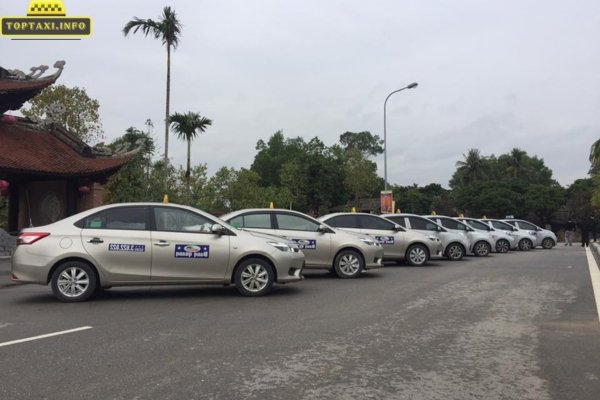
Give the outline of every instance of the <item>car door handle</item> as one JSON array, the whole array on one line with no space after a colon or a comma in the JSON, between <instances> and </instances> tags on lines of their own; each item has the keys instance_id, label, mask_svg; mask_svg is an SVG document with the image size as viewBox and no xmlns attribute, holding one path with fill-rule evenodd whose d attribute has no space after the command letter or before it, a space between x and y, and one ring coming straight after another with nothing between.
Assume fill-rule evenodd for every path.
<instances>
[{"instance_id":1,"label":"car door handle","mask_svg":"<svg viewBox=\"0 0 600 400\"><path fill-rule=\"evenodd\" d=\"M171 245L167 242L162 240L158 242L155 242L154 244L155 246L164 247Z\"/></svg>"},{"instance_id":2,"label":"car door handle","mask_svg":"<svg viewBox=\"0 0 600 400\"><path fill-rule=\"evenodd\" d=\"M97 237L95 237L87 241L89 243L97 244L105 242L103 240Z\"/></svg>"}]
</instances>

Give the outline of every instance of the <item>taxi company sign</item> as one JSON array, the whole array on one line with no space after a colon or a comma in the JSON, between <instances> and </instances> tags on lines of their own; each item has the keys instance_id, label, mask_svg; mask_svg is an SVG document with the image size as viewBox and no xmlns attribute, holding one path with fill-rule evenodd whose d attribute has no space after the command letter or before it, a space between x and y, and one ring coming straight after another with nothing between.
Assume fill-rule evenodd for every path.
<instances>
[{"instance_id":1,"label":"taxi company sign","mask_svg":"<svg viewBox=\"0 0 600 400\"><path fill-rule=\"evenodd\" d=\"M61 0L32 0L29 5L26 17L4 17L0 18L1 35L16 38L47 38L51 39L64 38L77 38L83 36L90 36L92 27L91 17L67 17L65 7Z\"/></svg>"}]
</instances>

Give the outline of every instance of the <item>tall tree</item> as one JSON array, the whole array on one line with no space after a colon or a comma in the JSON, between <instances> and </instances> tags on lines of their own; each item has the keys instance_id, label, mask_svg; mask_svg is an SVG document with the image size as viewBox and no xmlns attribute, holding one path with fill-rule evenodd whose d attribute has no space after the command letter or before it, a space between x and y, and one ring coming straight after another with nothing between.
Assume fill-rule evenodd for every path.
<instances>
[{"instance_id":1,"label":"tall tree","mask_svg":"<svg viewBox=\"0 0 600 400\"><path fill-rule=\"evenodd\" d=\"M178 45L181 32L181 24L177 18L175 11L168 6L163 8L163 12L158 21L147 19L146 20L135 17L127 23L123 29L123 33L126 37L132 31L136 34L139 30L146 36L151 35L156 39L160 39L167 48L167 70L166 93L165 128L165 148L164 161L165 165L169 163L168 155L169 127L170 105L170 84L171 70L170 66L171 62L171 48L176 49Z\"/></svg>"},{"instance_id":2,"label":"tall tree","mask_svg":"<svg viewBox=\"0 0 600 400\"><path fill-rule=\"evenodd\" d=\"M186 178L189 178L191 167L191 141L197 137L199 133L204 133L208 126L212 125L212 120L201 116L198 113L188 112L184 114L176 113L169 117L169 121L173 126L174 131L175 131L180 139L187 141L187 159Z\"/></svg>"},{"instance_id":3,"label":"tall tree","mask_svg":"<svg viewBox=\"0 0 600 400\"><path fill-rule=\"evenodd\" d=\"M383 153L384 150L383 145L383 140L377 135L372 135L369 131L356 132L346 132L340 136L340 143L344 150L355 150L360 152L363 156L365 158Z\"/></svg>"},{"instance_id":4,"label":"tall tree","mask_svg":"<svg viewBox=\"0 0 600 400\"><path fill-rule=\"evenodd\" d=\"M600 139L599 139L593 143L590 150L589 160L591 164L591 167L590 172L592 173L599 172L600 168Z\"/></svg>"},{"instance_id":5,"label":"tall tree","mask_svg":"<svg viewBox=\"0 0 600 400\"><path fill-rule=\"evenodd\" d=\"M471 183L479 179L485 175L484 169L485 163L485 157L482 157L479 150L473 148L468 150L467 155L463 154L464 161L457 161L456 166L458 170L462 176L465 183Z\"/></svg>"},{"instance_id":6,"label":"tall tree","mask_svg":"<svg viewBox=\"0 0 600 400\"><path fill-rule=\"evenodd\" d=\"M43 90L40 94L29 101L29 107L21 110L24 116L32 118L37 118L49 120L58 124L64 127L85 142L94 142L102 138L103 134L99 111L100 104L97 100L89 97L84 88L75 87L71 88L61 85L53 85Z\"/></svg>"}]
</instances>

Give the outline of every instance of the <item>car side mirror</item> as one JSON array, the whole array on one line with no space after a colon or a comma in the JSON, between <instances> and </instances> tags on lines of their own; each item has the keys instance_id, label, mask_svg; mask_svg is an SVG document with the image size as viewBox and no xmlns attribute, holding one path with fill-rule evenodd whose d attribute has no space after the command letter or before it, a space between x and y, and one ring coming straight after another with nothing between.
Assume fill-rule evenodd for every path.
<instances>
[{"instance_id":1,"label":"car side mirror","mask_svg":"<svg viewBox=\"0 0 600 400\"><path fill-rule=\"evenodd\" d=\"M211 232L214 234L220 235L224 235L227 231L226 230L222 225L218 224L213 224L211 228Z\"/></svg>"},{"instance_id":2,"label":"car side mirror","mask_svg":"<svg viewBox=\"0 0 600 400\"><path fill-rule=\"evenodd\" d=\"M323 233L329 233L330 231L330 230L327 226L323 225L319 225L318 229L317 230L318 232Z\"/></svg>"}]
</instances>

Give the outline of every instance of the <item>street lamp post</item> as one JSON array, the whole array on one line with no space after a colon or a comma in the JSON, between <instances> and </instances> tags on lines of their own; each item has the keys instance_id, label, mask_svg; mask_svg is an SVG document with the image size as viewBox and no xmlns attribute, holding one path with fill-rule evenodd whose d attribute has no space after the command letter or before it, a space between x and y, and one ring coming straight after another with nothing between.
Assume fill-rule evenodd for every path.
<instances>
[{"instance_id":1,"label":"street lamp post","mask_svg":"<svg viewBox=\"0 0 600 400\"><path fill-rule=\"evenodd\" d=\"M407 89L411 89L417 87L418 83L414 82L404 87L394 91L389 94L386 98L384 104L384 190L387 191L387 186L388 182L387 175L387 145L386 122L386 107L388 99L394 94L403 90Z\"/></svg>"}]
</instances>

